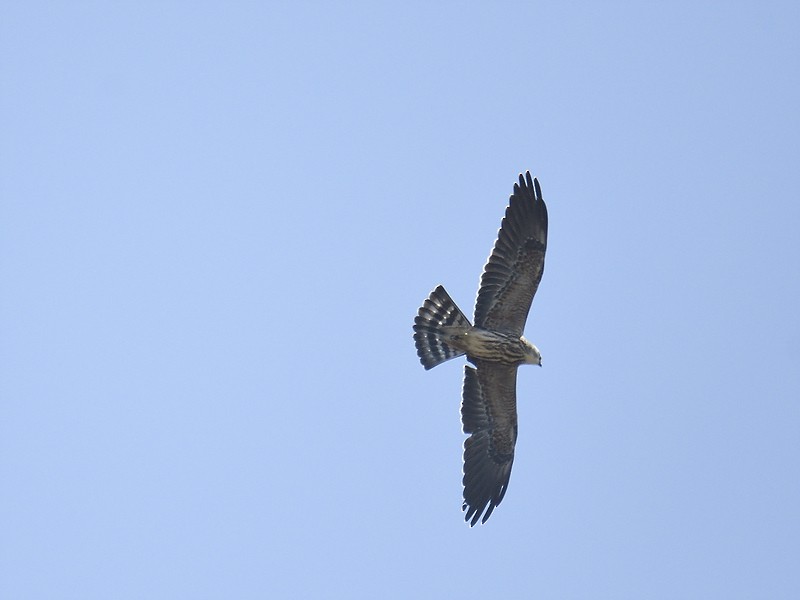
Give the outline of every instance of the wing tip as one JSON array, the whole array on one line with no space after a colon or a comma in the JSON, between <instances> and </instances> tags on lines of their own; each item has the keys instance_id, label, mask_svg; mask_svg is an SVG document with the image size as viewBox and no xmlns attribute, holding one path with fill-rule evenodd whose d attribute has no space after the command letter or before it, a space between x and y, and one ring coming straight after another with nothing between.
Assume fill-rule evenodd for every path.
<instances>
[{"instance_id":1,"label":"wing tip","mask_svg":"<svg viewBox=\"0 0 800 600\"><path fill-rule=\"evenodd\" d=\"M480 520L481 525L485 524L491 515L494 509L500 502L495 503L490 501L488 504L481 507L471 506L465 501L462 505L462 509L465 513L465 522L467 522L472 529Z\"/></svg>"},{"instance_id":2,"label":"wing tip","mask_svg":"<svg viewBox=\"0 0 800 600\"><path fill-rule=\"evenodd\" d=\"M536 200L543 200L542 196L541 187L538 178L532 176L530 171L526 170L525 174L519 174L519 183L514 183L515 193L520 189L528 189L534 192Z\"/></svg>"},{"instance_id":3,"label":"wing tip","mask_svg":"<svg viewBox=\"0 0 800 600\"><path fill-rule=\"evenodd\" d=\"M525 192L527 192L534 201L539 201L543 202L543 198L540 184L537 178L532 176L530 171L526 170L524 174L520 173L518 177L518 182L514 182L512 198Z\"/></svg>"}]
</instances>

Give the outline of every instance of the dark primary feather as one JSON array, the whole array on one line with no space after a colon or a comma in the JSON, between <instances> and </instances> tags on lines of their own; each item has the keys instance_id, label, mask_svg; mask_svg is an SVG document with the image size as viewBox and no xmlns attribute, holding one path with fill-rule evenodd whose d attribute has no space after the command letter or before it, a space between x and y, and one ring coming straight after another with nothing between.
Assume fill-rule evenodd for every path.
<instances>
[{"instance_id":1,"label":"dark primary feather","mask_svg":"<svg viewBox=\"0 0 800 600\"><path fill-rule=\"evenodd\" d=\"M473 527L480 519L483 524L503 498L508 486L514 455L514 448L517 436L516 393L516 381L517 367L494 362L474 361L478 368L466 366L463 392L462 411L463 432L471 435L464 441L464 503L465 519Z\"/></svg>"},{"instance_id":2,"label":"dark primary feather","mask_svg":"<svg viewBox=\"0 0 800 600\"><path fill-rule=\"evenodd\" d=\"M538 180L531 178L530 172L526 172L525 177L519 175L519 183L515 185L495 245L482 275L474 316L474 325L486 329L509 332L518 335L522 334L532 301L543 273L545 252L547 244L547 209L543 200Z\"/></svg>"}]
</instances>

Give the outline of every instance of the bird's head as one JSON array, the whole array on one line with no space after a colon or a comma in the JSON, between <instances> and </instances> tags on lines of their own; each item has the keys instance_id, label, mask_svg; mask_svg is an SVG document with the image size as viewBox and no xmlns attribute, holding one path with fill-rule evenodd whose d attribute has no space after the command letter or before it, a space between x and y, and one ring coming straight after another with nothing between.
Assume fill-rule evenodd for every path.
<instances>
[{"instance_id":1,"label":"bird's head","mask_svg":"<svg viewBox=\"0 0 800 600\"><path fill-rule=\"evenodd\" d=\"M542 366L542 357L540 352L538 348L523 337L520 338L525 348L525 359L524 364L531 364L535 365Z\"/></svg>"}]
</instances>

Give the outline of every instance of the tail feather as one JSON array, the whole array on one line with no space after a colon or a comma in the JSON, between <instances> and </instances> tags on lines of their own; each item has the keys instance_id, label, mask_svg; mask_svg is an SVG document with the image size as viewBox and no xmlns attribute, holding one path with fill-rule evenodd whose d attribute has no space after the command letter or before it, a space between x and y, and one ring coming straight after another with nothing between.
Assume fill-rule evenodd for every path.
<instances>
[{"instance_id":1,"label":"tail feather","mask_svg":"<svg viewBox=\"0 0 800 600\"><path fill-rule=\"evenodd\" d=\"M444 342L447 338L446 327L452 332L452 328L470 328L471 324L441 285L432 291L419 310L414 323L414 338L420 361L426 370L430 369L441 363L464 354L463 351L452 348Z\"/></svg>"}]
</instances>

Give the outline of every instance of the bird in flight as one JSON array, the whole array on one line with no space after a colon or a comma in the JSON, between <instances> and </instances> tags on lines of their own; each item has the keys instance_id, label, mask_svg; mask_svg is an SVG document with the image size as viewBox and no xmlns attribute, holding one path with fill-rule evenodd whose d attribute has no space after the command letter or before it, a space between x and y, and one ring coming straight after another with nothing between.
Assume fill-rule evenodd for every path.
<instances>
[{"instance_id":1,"label":"bird in flight","mask_svg":"<svg viewBox=\"0 0 800 600\"><path fill-rule=\"evenodd\" d=\"M522 336L526 320L543 272L547 238L548 216L538 180L526 172L515 185L493 249L481 277L472 325L441 285L435 288L419 310L413 326L415 343L421 363L428 370L445 361L464 355L474 367L466 365L461 409L463 432L470 435L464 442L463 509L467 521L473 526L479 521L484 524L505 495L509 482L517 436L516 387L517 367L523 364L541 365L541 354L537 348Z\"/></svg>"}]
</instances>

